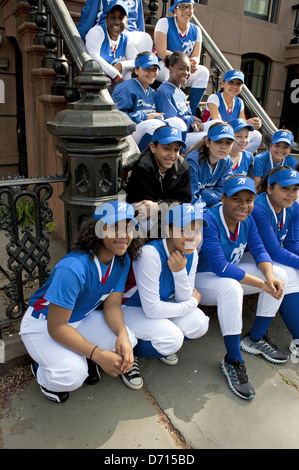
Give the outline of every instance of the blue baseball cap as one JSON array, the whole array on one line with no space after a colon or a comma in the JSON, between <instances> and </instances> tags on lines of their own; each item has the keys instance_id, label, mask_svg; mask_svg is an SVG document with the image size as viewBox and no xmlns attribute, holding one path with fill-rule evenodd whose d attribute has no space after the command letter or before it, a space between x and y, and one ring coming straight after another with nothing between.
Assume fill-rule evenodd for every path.
<instances>
[{"instance_id":1,"label":"blue baseball cap","mask_svg":"<svg viewBox=\"0 0 299 470\"><path fill-rule=\"evenodd\" d=\"M231 70L227 72L226 72L223 77L223 81L227 81L227 82L231 81L235 79L238 79L242 81L243 84L245 80L244 73L238 70Z\"/></svg>"},{"instance_id":2,"label":"blue baseball cap","mask_svg":"<svg viewBox=\"0 0 299 470\"><path fill-rule=\"evenodd\" d=\"M233 126L234 132L238 132L240 130L244 128L248 128L250 132L251 131L254 131L254 127L248 124L247 123L245 119L238 118L230 121L229 120L229 125Z\"/></svg>"},{"instance_id":3,"label":"blue baseball cap","mask_svg":"<svg viewBox=\"0 0 299 470\"><path fill-rule=\"evenodd\" d=\"M180 142L185 149L186 145L182 137L182 131L174 127L169 126L165 126L160 128L152 135L152 139L151 140L153 143L158 142L163 145L166 145L173 142Z\"/></svg>"},{"instance_id":4,"label":"blue baseball cap","mask_svg":"<svg viewBox=\"0 0 299 470\"><path fill-rule=\"evenodd\" d=\"M271 140L272 144L275 144L279 142L285 142L290 145L291 148L293 146L294 138L293 134L288 131L284 130L280 130L276 132L273 135Z\"/></svg>"},{"instance_id":5,"label":"blue baseball cap","mask_svg":"<svg viewBox=\"0 0 299 470\"><path fill-rule=\"evenodd\" d=\"M201 220L204 227L208 227L208 223L203 217L203 208L204 204L201 203L193 204L184 203L184 204L177 205L171 208L166 215L166 225L173 224L181 228L186 226L195 220Z\"/></svg>"},{"instance_id":6,"label":"blue baseball cap","mask_svg":"<svg viewBox=\"0 0 299 470\"><path fill-rule=\"evenodd\" d=\"M113 7L118 6L122 7L125 12L125 13L128 17L128 6L126 2L122 0L112 0L109 4L107 11L108 13Z\"/></svg>"},{"instance_id":7,"label":"blue baseball cap","mask_svg":"<svg viewBox=\"0 0 299 470\"><path fill-rule=\"evenodd\" d=\"M286 187L298 184L299 185L299 172L293 169L283 169L285 170L280 170L273 173L269 176L267 181L269 185L270 184L277 183L281 186Z\"/></svg>"},{"instance_id":8,"label":"blue baseball cap","mask_svg":"<svg viewBox=\"0 0 299 470\"><path fill-rule=\"evenodd\" d=\"M214 127L210 127L208 131L207 138L210 139L215 142L221 139L226 138L231 139L235 141L233 128L230 125L226 124L220 124Z\"/></svg>"},{"instance_id":9,"label":"blue baseball cap","mask_svg":"<svg viewBox=\"0 0 299 470\"><path fill-rule=\"evenodd\" d=\"M134 216L135 214L134 207L128 203L124 201L111 201L102 204L95 209L93 216L94 220L102 220L103 223L108 224L113 224L119 221L124 220L133 220L138 226L138 223Z\"/></svg>"},{"instance_id":10,"label":"blue baseball cap","mask_svg":"<svg viewBox=\"0 0 299 470\"><path fill-rule=\"evenodd\" d=\"M194 0L175 0L174 5L173 5L167 10L173 12L176 7L180 4L185 3L189 3L193 5L194 4Z\"/></svg>"},{"instance_id":11,"label":"blue baseball cap","mask_svg":"<svg viewBox=\"0 0 299 470\"><path fill-rule=\"evenodd\" d=\"M159 65L157 56L155 54L149 53L151 54L146 54L139 57L135 60L135 68L140 67L144 69L146 69L151 66L157 66L160 70L160 65Z\"/></svg>"},{"instance_id":12,"label":"blue baseball cap","mask_svg":"<svg viewBox=\"0 0 299 470\"><path fill-rule=\"evenodd\" d=\"M254 180L248 177L244 176L235 176L237 177L228 178L225 182L223 186L223 193L230 197L231 196L240 191L246 190L250 191L256 195L255 186Z\"/></svg>"}]
</instances>

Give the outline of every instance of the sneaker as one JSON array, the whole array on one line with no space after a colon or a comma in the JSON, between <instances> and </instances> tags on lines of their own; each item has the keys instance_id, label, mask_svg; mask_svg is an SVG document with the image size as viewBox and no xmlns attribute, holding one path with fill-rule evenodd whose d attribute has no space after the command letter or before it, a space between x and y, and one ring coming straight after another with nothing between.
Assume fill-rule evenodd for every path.
<instances>
[{"instance_id":1,"label":"sneaker","mask_svg":"<svg viewBox=\"0 0 299 470\"><path fill-rule=\"evenodd\" d=\"M130 388L134 390L138 390L142 388L143 384L143 380L140 373L139 369L138 360L134 357L134 362L132 367L129 372L122 374L122 379L125 384Z\"/></svg>"},{"instance_id":2,"label":"sneaker","mask_svg":"<svg viewBox=\"0 0 299 470\"><path fill-rule=\"evenodd\" d=\"M284 351L280 349L274 344L270 340L266 335L259 341L252 341L248 333L242 340L240 345L242 350L246 352L255 355L263 354L262 355L265 359L272 363L283 363L287 361L289 357Z\"/></svg>"},{"instance_id":3,"label":"sneaker","mask_svg":"<svg viewBox=\"0 0 299 470\"><path fill-rule=\"evenodd\" d=\"M85 383L89 385L94 385L99 381L100 377L100 370L98 364L97 364L93 361L89 359L87 359L88 369L88 376L84 382Z\"/></svg>"},{"instance_id":4,"label":"sneaker","mask_svg":"<svg viewBox=\"0 0 299 470\"><path fill-rule=\"evenodd\" d=\"M296 358L299 358L299 341L297 340L292 340L292 341L289 347L290 352L294 355L295 355Z\"/></svg>"},{"instance_id":5,"label":"sneaker","mask_svg":"<svg viewBox=\"0 0 299 470\"><path fill-rule=\"evenodd\" d=\"M50 391L41 386L40 387L40 388L42 392L48 399L57 403L62 403L66 401L69 397L69 392L58 392Z\"/></svg>"},{"instance_id":6,"label":"sneaker","mask_svg":"<svg viewBox=\"0 0 299 470\"><path fill-rule=\"evenodd\" d=\"M43 394L50 400L58 403L62 403L66 401L69 397L69 393L67 392L58 392L50 391L40 385L40 388ZM36 380L37 377L37 373L38 365L39 364L34 361L32 361L31 366L31 370Z\"/></svg>"},{"instance_id":7,"label":"sneaker","mask_svg":"<svg viewBox=\"0 0 299 470\"><path fill-rule=\"evenodd\" d=\"M243 399L251 399L255 397L255 392L254 388L248 378L246 373L246 369L245 364L238 361L234 363L227 363L225 357L220 366L221 369L224 375L227 379L229 387L233 393Z\"/></svg>"},{"instance_id":8,"label":"sneaker","mask_svg":"<svg viewBox=\"0 0 299 470\"><path fill-rule=\"evenodd\" d=\"M162 357L159 359L164 363L168 365L176 365L178 362L178 358L177 354L173 354L168 356Z\"/></svg>"}]
</instances>

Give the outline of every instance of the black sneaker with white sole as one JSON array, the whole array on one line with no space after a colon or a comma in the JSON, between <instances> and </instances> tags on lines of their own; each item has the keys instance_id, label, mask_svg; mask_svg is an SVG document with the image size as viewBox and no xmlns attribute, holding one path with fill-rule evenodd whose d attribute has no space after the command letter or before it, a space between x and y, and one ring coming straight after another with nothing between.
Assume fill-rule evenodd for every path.
<instances>
[{"instance_id":1,"label":"black sneaker with white sole","mask_svg":"<svg viewBox=\"0 0 299 470\"><path fill-rule=\"evenodd\" d=\"M258 341L252 341L248 333L241 341L240 345L242 350L250 354L257 355L261 355L267 360L272 363L277 363L275 364L283 363L287 361L289 357L287 353L279 348L269 339L267 335Z\"/></svg>"},{"instance_id":2,"label":"black sneaker with white sole","mask_svg":"<svg viewBox=\"0 0 299 470\"><path fill-rule=\"evenodd\" d=\"M229 387L234 394L243 399L249 400L255 397L255 391L247 375L246 370L245 364L240 361L237 361L233 363L228 363L225 357L220 366L221 369L224 375L227 379Z\"/></svg>"},{"instance_id":3,"label":"black sneaker with white sole","mask_svg":"<svg viewBox=\"0 0 299 470\"><path fill-rule=\"evenodd\" d=\"M40 385L41 392L45 395L48 399L57 403L62 403L66 401L69 397L69 392L59 392L47 390L47 389ZM32 361L31 365L31 369L35 379L37 378L37 374L38 364L34 361Z\"/></svg>"},{"instance_id":4,"label":"black sneaker with white sole","mask_svg":"<svg viewBox=\"0 0 299 470\"><path fill-rule=\"evenodd\" d=\"M122 379L125 384L130 388L134 390L138 390L142 388L143 384L143 380L141 375L140 372L137 358L134 358L134 362L132 367L129 372L122 374Z\"/></svg>"}]
</instances>

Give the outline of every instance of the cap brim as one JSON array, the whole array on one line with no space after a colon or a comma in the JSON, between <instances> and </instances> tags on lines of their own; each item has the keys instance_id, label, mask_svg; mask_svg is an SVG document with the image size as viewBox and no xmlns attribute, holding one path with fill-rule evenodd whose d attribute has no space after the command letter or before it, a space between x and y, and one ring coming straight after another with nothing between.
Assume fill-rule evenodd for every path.
<instances>
[{"instance_id":1,"label":"cap brim","mask_svg":"<svg viewBox=\"0 0 299 470\"><path fill-rule=\"evenodd\" d=\"M150 67L151 66L155 66L159 68L157 69L160 69L160 65L156 63L151 62L147 62L139 65L136 65L136 68L141 67L142 69L146 69Z\"/></svg>"},{"instance_id":2,"label":"cap brim","mask_svg":"<svg viewBox=\"0 0 299 470\"><path fill-rule=\"evenodd\" d=\"M166 145L173 142L179 142L185 149L186 147L186 146L185 142L179 139L177 139L168 137L163 139L161 139L154 142L158 142L163 145Z\"/></svg>"},{"instance_id":3,"label":"cap brim","mask_svg":"<svg viewBox=\"0 0 299 470\"><path fill-rule=\"evenodd\" d=\"M220 135L212 136L206 136L210 139L215 142L220 140L224 138L227 138L231 140L236 142L236 140L229 134L222 134L219 136Z\"/></svg>"},{"instance_id":4,"label":"cap brim","mask_svg":"<svg viewBox=\"0 0 299 470\"><path fill-rule=\"evenodd\" d=\"M291 148L293 144L291 144L289 140L284 138L280 138L278 139L272 140L272 144L277 144L275 143L283 142L287 143Z\"/></svg>"},{"instance_id":5,"label":"cap brim","mask_svg":"<svg viewBox=\"0 0 299 470\"><path fill-rule=\"evenodd\" d=\"M290 178L292 179L288 179L280 181L274 182L281 186L286 187L294 185L299 185L299 178Z\"/></svg>"},{"instance_id":6,"label":"cap brim","mask_svg":"<svg viewBox=\"0 0 299 470\"><path fill-rule=\"evenodd\" d=\"M242 191L247 190L251 192L256 195L256 193L251 187L247 186L242 186L242 188L238 187L234 188L224 193L229 197L237 193Z\"/></svg>"}]
</instances>

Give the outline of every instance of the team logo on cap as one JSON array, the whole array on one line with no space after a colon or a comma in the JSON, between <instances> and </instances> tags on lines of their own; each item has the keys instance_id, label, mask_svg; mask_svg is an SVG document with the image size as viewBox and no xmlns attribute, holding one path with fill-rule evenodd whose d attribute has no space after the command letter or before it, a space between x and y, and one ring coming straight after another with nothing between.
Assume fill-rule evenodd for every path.
<instances>
[{"instance_id":1,"label":"team logo on cap","mask_svg":"<svg viewBox=\"0 0 299 470\"><path fill-rule=\"evenodd\" d=\"M297 172L293 170L293 171L290 172L290 177L296 177L297 175L296 174Z\"/></svg>"},{"instance_id":2,"label":"team logo on cap","mask_svg":"<svg viewBox=\"0 0 299 470\"><path fill-rule=\"evenodd\" d=\"M221 129L221 133L228 132L229 131L229 127L227 126L223 126L222 131Z\"/></svg>"},{"instance_id":3,"label":"team logo on cap","mask_svg":"<svg viewBox=\"0 0 299 470\"><path fill-rule=\"evenodd\" d=\"M246 180L246 178L239 178L238 181L238 183L236 184L240 185L241 183L241 185L245 184Z\"/></svg>"},{"instance_id":4,"label":"team logo on cap","mask_svg":"<svg viewBox=\"0 0 299 470\"><path fill-rule=\"evenodd\" d=\"M288 136L288 133L284 131L281 133L281 136L286 137L284 136Z\"/></svg>"},{"instance_id":5,"label":"team logo on cap","mask_svg":"<svg viewBox=\"0 0 299 470\"><path fill-rule=\"evenodd\" d=\"M119 203L118 206L118 211L126 211L127 205L126 207L126 203Z\"/></svg>"},{"instance_id":6,"label":"team logo on cap","mask_svg":"<svg viewBox=\"0 0 299 470\"><path fill-rule=\"evenodd\" d=\"M174 128L172 128L171 133L172 136L173 134L176 135L178 134L178 129Z\"/></svg>"}]
</instances>

